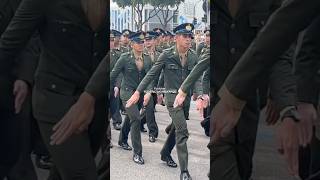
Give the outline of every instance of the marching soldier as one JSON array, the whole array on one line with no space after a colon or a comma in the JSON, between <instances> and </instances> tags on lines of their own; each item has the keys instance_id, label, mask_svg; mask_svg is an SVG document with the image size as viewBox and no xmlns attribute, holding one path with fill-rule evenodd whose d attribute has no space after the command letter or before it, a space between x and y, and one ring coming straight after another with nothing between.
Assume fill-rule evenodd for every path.
<instances>
[{"instance_id":1,"label":"marching soldier","mask_svg":"<svg viewBox=\"0 0 320 180\"><path fill-rule=\"evenodd\" d=\"M144 119L146 120L149 131L149 141L151 142L155 142L155 140L158 136L158 127L155 118L155 106L157 102L157 94L155 93L151 93L152 97L149 103L151 105L147 106L145 113L145 117ZM149 55L153 64L156 62L160 54L160 53L155 50L155 40L157 37L158 33L152 31L148 31L147 33L146 31L145 42L145 53ZM155 86L156 84L159 81L155 81ZM143 127L143 123L142 121L142 125Z\"/></svg>"},{"instance_id":2,"label":"marching soldier","mask_svg":"<svg viewBox=\"0 0 320 180\"><path fill-rule=\"evenodd\" d=\"M206 48L210 48L210 30L206 30L204 31L205 37L205 41L199 44L196 49L197 54L199 57L204 53L205 49Z\"/></svg>"},{"instance_id":3,"label":"marching soldier","mask_svg":"<svg viewBox=\"0 0 320 180\"><path fill-rule=\"evenodd\" d=\"M144 44L145 32L138 32L131 35L130 38L132 46L132 51L121 55L115 66L111 72L110 77L110 82L112 86L116 81L116 79L120 73L123 73L123 79L121 85L120 97L124 105L130 97L138 86L140 82L152 66L151 57L143 53L144 48ZM127 142L129 132L127 127L129 127L131 131L131 135L132 145L134 149L133 160L136 163L140 164L144 164L144 160L142 156L142 149L140 129L140 115L139 111L142 107L142 99L140 99L140 102L136 105L126 108L127 115L126 116L120 133L119 140L119 144L122 148L127 150L131 150L131 148ZM151 96L149 92L145 96ZM143 105L147 106L147 103Z\"/></svg>"},{"instance_id":4,"label":"marching soldier","mask_svg":"<svg viewBox=\"0 0 320 180\"><path fill-rule=\"evenodd\" d=\"M132 31L128 30L129 29L124 29L122 32L122 34L120 42L120 49L121 53L125 53L130 51L129 40L129 38L127 38L131 35L129 34L132 34Z\"/></svg>"},{"instance_id":5,"label":"marching soldier","mask_svg":"<svg viewBox=\"0 0 320 180\"><path fill-rule=\"evenodd\" d=\"M159 28L156 28L152 30L156 32L159 34L158 39L158 45L156 46L156 50L160 52L161 54L163 50L167 48L164 43L165 43L164 37L166 33L163 29Z\"/></svg>"},{"instance_id":6,"label":"marching soldier","mask_svg":"<svg viewBox=\"0 0 320 180\"><path fill-rule=\"evenodd\" d=\"M117 82L114 87L111 87L110 98L110 111L113 122L114 129L119 130L121 129L122 118L120 113L119 104L119 91L121 80L121 76L118 77ZM121 33L115 30L111 30L110 37L110 69L111 71L119 58L121 54L120 50L116 49L115 45L114 47L115 42L115 38L121 36Z\"/></svg>"},{"instance_id":7,"label":"marching soldier","mask_svg":"<svg viewBox=\"0 0 320 180\"><path fill-rule=\"evenodd\" d=\"M65 180L77 178L90 180L97 179L96 164L95 166L94 158L99 149L105 129L106 121L106 101L104 96L100 101L96 103L95 117L86 132L77 134L73 136L66 142L58 146L53 146L49 144L50 138L54 124L58 123L63 115L71 106L79 96L91 75L106 53L107 44L105 16L107 6L106 2L95 4L91 2L75 4L70 1L63 5L56 1L32 1L22 1L6 31L1 35L0 62L1 74L6 76L12 68L12 64L15 58L25 45L35 31L41 29L40 37L43 46L36 75L34 83L33 98L32 100L34 109L33 113L38 122L41 133L51 155L54 163L57 168L52 169L51 178L55 176ZM62 8L65 5L71 8ZM79 10L84 10L85 14Z\"/></svg>"},{"instance_id":8,"label":"marching soldier","mask_svg":"<svg viewBox=\"0 0 320 180\"><path fill-rule=\"evenodd\" d=\"M190 180L192 179L188 171L188 152L186 143L189 135L185 115L182 107L173 108L173 103L178 90L183 81L188 75L197 62L197 57L195 52L189 49L190 48L193 26L193 25L189 23L178 25L174 30L176 37L176 46L163 51L158 60L151 69L139 85L135 92L127 102L127 107L136 106L142 94L148 85L152 84L152 81L156 78L163 68L164 72L164 84L167 92L165 96L166 100L166 104L173 122L173 127L161 152L161 159L167 162L167 165L173 167L177 167L170 154L173 147L169 147L176 139L176 145L181 173L179 178L182 180Z\"/></svg>"},{"instance_id":9,"label":"marching soldier","mask_svg":"<svg viewBox=\"0 0 320 180\"><path fill-rule=\"evenodd\" d=\"M125 53L130 51L130 42L129 37L133 32L127 29L123 29L125 30L122 30L122 35L120 41L120 48L121 54ZM120 99L119 106L121 111L123 115L126 115L126 113L123 103L122 105L122 101Z\"/></svg>"}]
</instances>

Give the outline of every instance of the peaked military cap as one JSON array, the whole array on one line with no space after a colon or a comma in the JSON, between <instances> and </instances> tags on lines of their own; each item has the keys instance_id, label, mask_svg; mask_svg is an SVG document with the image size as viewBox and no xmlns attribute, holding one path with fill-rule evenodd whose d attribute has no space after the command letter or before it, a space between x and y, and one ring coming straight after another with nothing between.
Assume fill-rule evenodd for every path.
<instances>
[{"instance_id":1,"label":"peaked military cap","mask_svg":"<svg viewBox=\"0 0 320 180\"><path fill-rule=\"evenodd\" d=\"M204 33L206 36L210 36L210 30L205 30Z\"/></svg>"},{"instance_id":2,"label":"peaked military cap","mask_svg":"<svg viewBox=\"0 0 320 180\"><path fill-rule=\"evenodd\" d=\"M193 32L192 32L194 28L193 24L189 23L185 23L183 24L182 24L178 26L175 28L174 28L173 32L176 34L193 34Z\"/></svg>"},{"instance_id":3,"label":"peaked military cap","mask_svg":"<svg viewBox=\"0 0 320 180\"><path fill-rule=\"evenodd\" d=\"M147 31L145 35L145 39L147 40L152 39L154 39L158 37L158 33L153 31Z\"/></svg>"},{"instance_id":4,"label":"peaked military cap","mask_svg":"<svg viewBox=\"0 0 320 180\"><path fill-rule=\"evenodd\" d=\"M145 32L141 31L134 33L129 36L129 39L134 42L137 43L144 43L145 37Z\"/></svg>"},{"instance_id":5,"label":"peaked military cap","mask_svg":"<svg viewBox=\"0 0 320 180\"><path fill-rule=\"evenodd\" d=\"M121 32L120 32L116 30L111 30L110 33L110 38L120 37L121 36Z\"/></svg>"},{"instance_id":6,"label":"peaked military cap","mask_svg":"<svg viewBox=\"0 0 320 180\"><path fill-rule=\"evenodd\" d=\"M163 29L159 28L154 28L153 31L155 31L159 33L161 35L165 35L166 33Z\"/></svg>"},{"instance_id":7,"label":"peaked military cap","mask_svg":"<svg viewBox=\"0 0 320 180\"><path fill-rule=\"evenodd\" d=\"M170 36L174 36L173 33L172 33L169 31L167 31L167 35Z\"/></svg>"},{"instance_id":8,"label":"peaked military cap","mask_svg":"<svg viewBox=\"0 0 320 180\"><path fill-rule=\"evenodd\" d=\"M130 36L128 35L132 34L132 31L128 30L129 29L125 29L122 31L122 35Z\"/></svg>"}]
</instances>

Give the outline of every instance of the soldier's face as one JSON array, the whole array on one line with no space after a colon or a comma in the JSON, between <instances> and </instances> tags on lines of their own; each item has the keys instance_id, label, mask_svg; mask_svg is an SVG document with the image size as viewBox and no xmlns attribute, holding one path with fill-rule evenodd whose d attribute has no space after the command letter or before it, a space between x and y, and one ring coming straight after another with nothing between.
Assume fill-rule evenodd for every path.
<instances>
[{"instance_id":1,"label":"soldier's face","mask_svg":"<svg viewBox=\"0 0 320 180\"><path fill-rule=\"evenodd\" d=\"M176 42L178 46L181 46L185 48L189 48L191 46L191 42L192 38L191 40L191 35L187 34L179 34L181 35L176 35Z\"/></svg>"},{"instance_id":2,"label":"soldier's face","mask_svg":"<svg viewBox=\"0 0 320 180\"><path fill-rule=\"evenodd\" d=\"M128 44L129 42L128 36L121 36L121 42L124 44Z\"/></svg>"},{"instance_id":3,"label":"soldier's face","mask_svg":"<svg viewBox=\"0 0 320 180\"><path fill-rule=\"evenodd\" d=\"M114 44L115 44L114 38L111 38L110 41L110 47L111 49L114 48Z\"/></svg>"},{"instance_id":4,"label":"soldier's face","mask_svg":"<svg viewBox=\"0 0 320 180\"><path fill-rule=\"evenodd\" d=\"M150 40L145 40L145 47L148 48L152 47L154 45L155 41L154 39L148 39Z\"/></svg>"},{"instance_id":5,"label":"soldier's face","mask_svg":"<svg viewBox=\"0 0 320 180\"><path fill-rule=\"evenodd\" d=\"M119 46L120 40L120 38L115 38L114 41L114 45L115 47Z\"/></svg>"},{"instance_id":6,"label":"soldier's face","mask_svg":"<svg viewBox=\"0 0 320 180\"><path fill-rule=\"evenodd\" d=\"M144 46L144 42L142 41L138 43L137 42L133 42L132 45L133 50L137 52L143 52Z\"/></svg>"},{"instance_id":7,"label":"soldier's face","mask_svg":"<svg viewBox=\"0 0 320 180\"><path fill-rule=\"evenodd\" d=\"M206 35L208 36L205 36L205 42L206 44L210 44L210 35Z\"/></svg>"}]
</instances>

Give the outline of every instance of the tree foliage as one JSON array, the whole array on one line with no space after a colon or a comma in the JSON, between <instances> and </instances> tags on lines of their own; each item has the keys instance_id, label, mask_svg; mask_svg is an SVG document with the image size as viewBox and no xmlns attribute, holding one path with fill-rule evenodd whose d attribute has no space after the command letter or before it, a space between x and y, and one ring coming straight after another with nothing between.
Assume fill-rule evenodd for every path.
<instances>
[{"instance_id":1,"label":"tree foliage","mask_svg":"<svg viewBox=\"0 0 320 180\"><path fill-rule=\"evenodd\" d=\"M149 0L151 5L155 7L153 8L160 10L158 11L162 13L157 13L156 15L158 18L161 24L163 29L167 30L168 27L167 26L170 21L171 21L178 10L180 4L186 0L160 0L162 1L156 0ZM172 14L170 13L172 10Z\"/></svg>"},{"instance_id":2,"label":"tree foliage","mask_svg":"<svg viewBox=\"0 0 320 180\"><path fill-rule=\"evenodd\" d=\"M144 24L150 19L155 16L157 16L164 29L168 29L167 28L168 23L172 20L175 14L178 10L179 5L183 2L186 0L114 0L114 2L116 2L118 6L122 8L129 7L133 7L134 12L138 16L134 19L137 30L141 30L143 25ZM148 16L143 21L143 15L144 9L147 4L151 4L154 8L150 11L149 12ZM169 13L172 11L174 13Z\"/></svg>"},{"instance_id":3,"label":"tree foliage","mask_svg":"<svg viewBox=\"0 0 320 180\"><path fill-rule=\"evenodd\" d=\"M135 12L137 16L137 18L134 18L135 23L136 27L138 30L142 30L142 27L148 20L157 15L160 10L159 10L155 8L153 10L149 11L149 15L143 21L143 15L144 9L147 4L150 4L150 0L114 0L114 2L116 2L118 6L122 8L129 7L133 7L133 9Z\"/></svg>"}]
</instances>

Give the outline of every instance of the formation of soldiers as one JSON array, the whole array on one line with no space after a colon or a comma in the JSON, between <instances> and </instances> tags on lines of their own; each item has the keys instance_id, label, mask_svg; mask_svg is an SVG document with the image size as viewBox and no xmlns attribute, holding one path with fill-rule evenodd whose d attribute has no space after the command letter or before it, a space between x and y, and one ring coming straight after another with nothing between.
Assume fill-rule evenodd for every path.
<instances>
[{"instance_id":1,"label":"formation of soldiers","mask_svg":"<svg viewBox=\"0 0 320 180\"><path fill-rule=\"evenodd\" d=\"M118 145L125 150L133 150L133 162L140 164L144 164L143 151L141 140L141 132L146 132L144 125L146 122L149 132L149 142L154 143L158 136L159 132L155 116L155 105L158 104L166 105L173 123L167 125L166 132L168 135L167 139L160 153L161 159L170 167L176 167L178 166L171 156L171 152L175 145L177 149L179 164L181 172L180 179L185 180L192 179L188 171L188 152L186 143L189 135L186 121L189 117L190 102L192 98L197 101L197 106L199 110L206 109L208 106L208 97L209 90L208 75L203 82L201 77L197 77L197 83L191 83L186 93L187 99L179 108L173 107L176 93L180 86L190 73L195 65L203 59L209 60L210 52L210 30L195 34L193 25L189 23L185 23L178 26L171 32L156 28L151 31L145 31L132 32L126 29L121 32L114 30L110 30L110 111L114 130L120 130ZM208 121L209 111L205 111L203 116L207 120L203 120L202 124L207 135L209 134L209 125ZM121 119L120 106L125 110L125 118ZM128 143L128 136L130 130L131 136L132 148Z\"/></svg>"}]
</instances>

